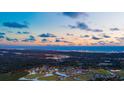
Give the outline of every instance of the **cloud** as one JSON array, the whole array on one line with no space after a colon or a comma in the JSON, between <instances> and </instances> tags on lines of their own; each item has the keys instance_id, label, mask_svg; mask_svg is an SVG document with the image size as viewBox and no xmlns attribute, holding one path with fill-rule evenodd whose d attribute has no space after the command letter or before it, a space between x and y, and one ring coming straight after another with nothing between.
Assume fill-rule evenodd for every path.
<instances>
[{"instance_id":1,"label":"cloud","mask_svg":"<svg viewBox=\"0 0 124 93\"><path fill-rule=\"evenodd\" d=\"M56 37L55 42L64 42L65 41L64 38L57 38Z\"/></svg>"},{"instance_id":2,"label":"cloud","mask_svg":"<svg viewBox=\"0 0 124 93\"><path fill-rule=\"evenodd\" d=\"M68 25L69 28L74 29L78 27L72 25Z\"/></svg>"},{"instance_id":3,"label":"cloud","mask_svg":"<svg viewBox=\"0 0 124 93\"><path fill-rule=\"evenodd\" d=\"M6 38L4 36L0 35L0 39Z\"/></svg>"},{"instance_id":4,"label":"cloud","mask_svg":"<svg viewBox=\"0 0 124 93\"><path fill-rule=\"evenodd\" d=\"M89 27L84 23L82 23L78 22L77 24L77 28L81 29L82 30L88 29Z\"/></svg>"},{"instance_id":5,"label":"cloud","mask_svg":"<svg viewBox=\"0 0 124 93\"><path fill-rule=\"evenodd\" d=\"M57 39L56 38L55 42L63 42L63 40Z\"/></svg>"},{"instance_id":6,"label":"cloud","mask_svg":"<svg viewBox=\"0 0 124 93\"><path fill-rule=\"evenodd\" d=\"M21 41L26 42L32 42L36 41L35 37L31 35L29 37Z\"/></svg>"},{"instance_id":7,"label":"cloud","mask_svg":"<svg viewBox=\"0 0 124 93\"><path fill-rule=\"evenodd\" d=\"M121 29L117 28L110 28L111 31L119 31Z\"/></svg>"},{"instance_id":8,"label":"cloud","mask_svg":"<svg viewBox=\"0 0 124 93\"><path fill-rule=\"evenodd\" d=\"M100 40L101 38L94 36L91 38L95 40Z\"/></svg>"},{"instance_id":9,"label":"cloud","mask_svg":"<svg viewBox=\"0 0 124 93\"><path fill-rule=\"evenodd\" d=\"M65 35L69 36L73 36L75 34L68 33Z\"/></svg>"},{"instance_id":10,"label":"cloud","mask_svg":"<svg viewBox=\"0 0 124 93\"><path fill-rule=\"evenodd\" d=\"M88 31L97 32L103 32L103 30L101 29L91 29L87 24L82 22L79 22L75 25L68 25L69 28L74 29L79 29Z\"/></svg>"},{"instance_id":11,"label":"cloud","mask_svg":"<svg viewBox=\"0 0 124 93\"><path fill-rule=\"evenodd\" d=\"M57 38L56 38L55 42L62 42L71 44L72 42L64 40Z\"/></svg>"},{"instance_id":12,"label":"cloud","mask_svg":"<svg viewBox=\"0 0 124 93\"><path fill-rule=\"evenodd\" d=\"M116 40L120 42L124 42L124 37L116 37Z\"/></svg>"},{"instance_id":13,"label":"cloud","mask_svg":"<svg viewBox=\"0 0 124 93\"><path fill-rule=\"evenodd\" d=\"M83 16L87 17L89 15L87 13L83 12L63 12L62 14L71 18L76 18L82 15Z\"/></svg>"},{"instance_id":14,"label":"cloud","mask_svg":"<svg viewBox=\"0 0 124 93\"><path fill-rule=\"evenodd\" d=\"M5 38L5 33L0 32L0 39L1 39Z\"/></svg>"},{"instance_id":15,"label":"cloud","mask_svg":"<svg viewBox=\"0 0 124 93\"><path fill-rule=\"evenodd\" d=\"M82 22L83 23L79 22L78 22L76 26L70 25L67 26L70 27L72 29L79 28L77 29L86 30L89 28L88 25Z\"/></svg>"},{"instance_id":16,"label":"cloud","mask_svg":"<svg viewBox=\"0 0 124 93\"><path fill-rule=\"evenodd\" d=\"M47 39L43 39L40 41L44 42L48 42L48 40Z\"/></svg>"},{"instance_id":17,"label":"cloud","mask_svg":"<svg viewBox=\"0 0 124 93\"><path fill-rule=\"evenodd\" d=\"M84 35L84 37L89 37L89 35Z\"/></svg>"},{"instance_id":18,"label":"cloud","mask_svg":"<svg viewBox=\"0 0 124 93\"><path fill-rule=\"evenodd\" d=\"M110 38L110 36L104 34L103 37L106 38Z\"/></svg>"},{"instance_id":19,"label":"cloud","mask_svg":"<svg viewBox=\"0 0 124 93\"><path fill-rule=\"evenodd\" d=\"M24 28L28 28L28 25L26 23L22 23L12 22L5 22L4 21L3 26L11 28L16 28L20 29Z\"/></svg>"},{"instance_id":20,"label":"cloud","mask_svg":"<svg viewBox=\"0 0 124 93\"><path fill-rule=\"evenodd\" d=\"M5 35L5 33L0 32L0 35Z\"/></svg>"},{"instance_id":21,"label":"cloud","mask_svg":"<svg viewBox=\"0 0 124 93\"><path fill-rule=\"evenodd\" d=\"M64 43L68 43L72 44L72 42L68 41L63 41Z\"/></svg>"},{"instance_id":22,"label":"cloud","mask_svg":"<svg viewBox=\"0 0 124 93\"><path fill-rule=\"evenodd\" d=\"M103 45L107 44L103 41L99 41L97 44Z\"/></svg>"},{"instance_id":23,"label":"cloud","mask_svg":"<svg viewBox=\"0 0 124 93\"><path fill-rule=\"evenodd\" d=\"M45 33L47 34L42 34L38 36L40 37L57 37L55 35L50 33Z\"/></svg>"},{"instance_id":24,"label":"cloud","mask_svg":"<svg viewBox=\"0 0 124 93\"><path fill-rule=\"evenodd\" d=\"M85 36L79 36L82 38L86 38L91 36L88 35L83 35Z\"/></svg>"},{"instance_id":25,"label":"cloud","mask_svg":"<svg viewBox=\"0 0 124 93\"><path fill-rule=\"evenodd\" d=\"M87 29L87 31L99 32L103 32L103 30L101 29Z\"/></svg>"},{"instance_id":26,"label":"cloud","mask_svg":"<svg viewBox=\"0 0 124 93\"><path fill-rule=\"evenodd\" d=\"M30 34L30 32L23 31L25 32L18 31L17 34Z\"/></svg>"},{"instance_id":27,"label":"cloud","mask_svg":"<svg viewBox=\"0 0 124 93\"><path fill-rule=\"evenodd\" d=\"M6 40L9 41L17 42L18 40L19 39L13 38L6 37Z\"/></svg>"}]
</instances>

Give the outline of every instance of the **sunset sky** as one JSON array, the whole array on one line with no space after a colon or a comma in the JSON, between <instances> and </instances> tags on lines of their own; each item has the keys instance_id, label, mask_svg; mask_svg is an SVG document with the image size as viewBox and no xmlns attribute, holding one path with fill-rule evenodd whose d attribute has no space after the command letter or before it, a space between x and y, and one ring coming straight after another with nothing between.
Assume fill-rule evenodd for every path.
<instances>
[{"instance_id":1,"label":"sunset sky","mask_svg":"<svg viewBox=\"0 0 124 93\"><path fill-rule=\"evenodd\" d=\"M65 45L88 46L101 46L112 45L119 46L124 45L124 13L122 12L87 12L89 13L83 12L24 12L26 13L20 12L0 12L0 44L3 45Z\"/></svg>"}]
</instances>

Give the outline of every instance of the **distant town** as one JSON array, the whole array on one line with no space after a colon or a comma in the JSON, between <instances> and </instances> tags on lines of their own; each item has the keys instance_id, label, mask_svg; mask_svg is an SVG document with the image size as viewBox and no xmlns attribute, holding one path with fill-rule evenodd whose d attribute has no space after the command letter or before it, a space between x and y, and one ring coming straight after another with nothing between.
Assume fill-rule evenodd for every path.
<instances>
[{"instance_id":1,"label":"distant town","mask_svg":"<svg viewBox=\"0 0 124 93\"><path fill-rule=\"evenodd\" d=\"M124 53L100 53L86 52L66 51L60 51L40 50L25 50L7 49L0 49L0 80L3 81L123 81L124 79Z\"/></svg>"}]
</instances>

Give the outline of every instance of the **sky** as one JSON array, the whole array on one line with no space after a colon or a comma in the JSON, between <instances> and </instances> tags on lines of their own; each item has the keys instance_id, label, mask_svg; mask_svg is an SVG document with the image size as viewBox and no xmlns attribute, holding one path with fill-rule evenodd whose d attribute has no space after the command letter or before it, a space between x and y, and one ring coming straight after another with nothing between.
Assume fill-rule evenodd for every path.
<instances>
[{"instance_id":1,"label":"sky","mask_svg":"<svg viewBox=\"0 0 124 93\"><path fill-rule=\"evenodd\" d=\"M69 46L123 46L124 44L124 12L0 12L0 45L32 45L30 46L38 45L43 46L50 45Z\"/></svg>"}]
</instances>

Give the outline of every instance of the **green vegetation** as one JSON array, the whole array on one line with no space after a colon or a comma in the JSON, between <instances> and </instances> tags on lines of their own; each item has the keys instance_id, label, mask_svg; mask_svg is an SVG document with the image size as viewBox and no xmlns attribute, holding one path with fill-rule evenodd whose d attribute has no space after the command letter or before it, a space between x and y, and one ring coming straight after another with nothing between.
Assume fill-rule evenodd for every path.
<instances>
[{"instance_id":1,"label":"green vegetation","mask_svg":"<svg viewBox=\"0 0 124 93\"><path fill-rule=\"evenodd\" d=\"M124 77L124 70L119 70L121 71L116 72L120 77Z\"/></svg>"},{"instance_id":2,"label":"green vegetation","mask_svg":"<svg viewBox=\"0 0 124 93\"><path fill-rule=\"evenodd\" d=\"M16 81L20 78L25 76L29 73L27 72L13 72L11 73L3 73L5 74L1 73L0 76L0 81Z\"/></svg>"},{"instance_id":3,"label":"green vegetation","mask_svg":"<svg viewBox=\"0 0 124 93\"><path fill-rule=\"evenodd\" d=\"M38 80L42 80L51 81L57 81L58 80L58 76L56 75L52 75L54 76L44 77L39 77Z\"/></svg>"},{"instance_id":4,"label":"green vegetation","mask_svg":"<svg viewBox=\"0 0 124 93\"><path fill-rule=\"evenodd\" d=\"M90 80L93 75L91 72L87 72L86 74L81 74L76 77L83 81L85 81Z\"/></svg>"},{"instance_id":5,"label":"green vegetation","mask_svg":"<svg viewBox=\"0 0 124 93\"><path fill-rule=\"evenodd\" d=\"M71 81L78 80L76 81L80 80L78 81L84 81L91 80L91 79L95 73L96 74L108 75L112 74L107 70L103 69L93 69L83 74L79 74L68 77L67 77L62 78L61 76L62 80L60 81ZM38 78L38 80L51 81L56 81L60 80L60 77L57 75L50 76L46 77L43 76L43 74L33 74L31 75L27 75L23 78L31 79ZM124 72L123 73L124 75Z\"/></svg>"},{"instance_id":6,"label":"green vegetation","mask_svg":"<svg viewBox=\"0 0 124 93\"><path fill-rule=\"evenodd\" d=\"M99 69L91 71L94 73L105 75L110 75L111 74L108 70L102 69Z\"/></svg>"},{"instance_id":7,"label":"green vegetation","mask_svg":"<svg viewBox=\"0 0 124 93\"><path fill-rule=\"evenodd\" d=\"M48 81L53 81L58 80L58 76L56 75L45 77L41 74L30 74L32 75L28 75L24 76L24 78L31 79L38 78L38 80L40 80L43 81L41 80Z\"/></svg>"},{"instance_id":8,"label":"green vegetation","mask_svg":"<svg viewBox=\"0 0 124 93\"><path fill-rule=\"evenodd\" d=\"M63 81L74 81L74 77L67 77L66 79L65 77Z\"/></svg>"},{"instance_id":9,"label":"green vegetation","mask_svg":"<svg viewBox=\"0 0 124 93\"><path fill-rule=\"evenodd\" d=\"M58 80L63 81L76 81L74 80L79 81L84 81L91 80L91 78L92 78L94 74L99 74L104 75L106 76L111 74L111 72L107 70L103 69L91 69L87 72L79 74L75 74L69 77L63 77L56 75L46 77L45 78L43 73L35 74L30 74L27 72L24 71L22 72L17 71L19 72L11 72L2 74L1 72L0 76L0 80L5 81L17 81L18 79L23 77L27 79L33 79L37 78L38 80L45 81L60 81ZM124 70L120 70L122 71L115 72L116 74L123 78L124 76Z\"/></svg>"},{"instance_id":10,"label":"green vegetation","mask_svg":"<svg viewBox=\"0 0 124 93\"><path fill-rule=\"evenodd\" d=\"M24 76L24 78L31 79L37 78L41 76L40 74L30 74L32 75L28 75Z\"/></svg>"}]
</instances>

